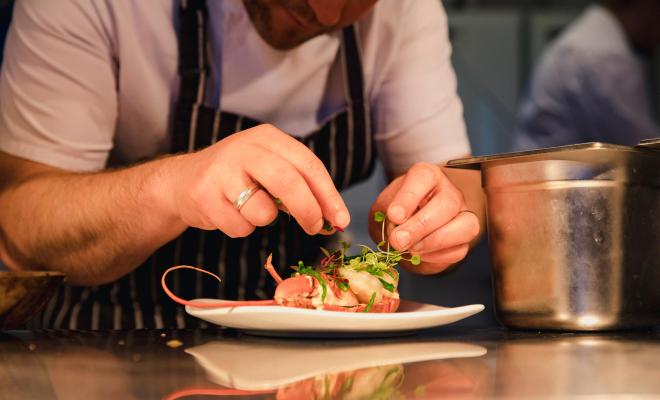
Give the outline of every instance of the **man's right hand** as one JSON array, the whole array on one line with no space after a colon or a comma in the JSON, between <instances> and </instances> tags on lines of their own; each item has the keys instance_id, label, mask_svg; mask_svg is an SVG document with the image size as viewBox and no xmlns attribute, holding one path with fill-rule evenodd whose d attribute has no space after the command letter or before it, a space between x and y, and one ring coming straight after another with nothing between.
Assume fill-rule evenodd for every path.
<instances>
[{"instance_id":1,"label":"man's right hand","mask_svg":"<svg viewBox=\"0 0 660 400\"><path fill-rule=\"evenodd\" d=\"M131 167L94 173L77 173L34 162L0 152L0 219L0 260L11 269L48 269L66 272L68 283L86 285L100 284L112 281L131 271L157 249L180 234L189 226L211 230L219 229L231 237L247 236L257 226L266 225L276 217L277 209L274 198L281 199L281 206L294 217L307 233L316 234L322 230L324 218L334 225L342 228L348 225L350 216L324 165L310 150L290 136L269 125L262 125L233 135L201 151L163 158ZM253 195L238 212L233 203L241 192L257 183L264 187Z\"/></svg>"},{"instance_id":2,"label":"man's right hand","mask_svg":"<svg viewBox=\"0 0 660 400\"><path fill-rule=\"evenodd\" d=\"M177 156L166 160L159 175L157 197L168 214L175 216L189 226L210 230L217 229L232 237L248 236L258 226L265 226L275 220L278 210L274 197L282 202L281 207L293 216L302 228L310 235L323 232L324 219L334 226L344 228L350 223L350 215L326 168L316 155L300 142L273 126L265 124L234 134L199 152ZM234 203L241 192L257 183L264 188L254 193L241 209L237 210Z\"/></svg>"}]
</instances>

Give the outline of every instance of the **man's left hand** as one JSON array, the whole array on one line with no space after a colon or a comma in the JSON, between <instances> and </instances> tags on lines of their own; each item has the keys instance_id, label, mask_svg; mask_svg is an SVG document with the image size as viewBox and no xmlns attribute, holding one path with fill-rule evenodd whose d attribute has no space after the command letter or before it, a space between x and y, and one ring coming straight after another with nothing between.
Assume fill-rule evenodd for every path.
<instances>
[{"instance_id":1,"label":"man's left hand","mask_svg":"<svg viewBox=\"0 0 660 400\"><path fill-rule=\"evenodd\" d=\"M407 173L393 180L383 191L375 201L370 212L370 234L376 242L381 242L381 223L375 222L373 216L376 211L384 212L387 216L386 224L387 239L395 249L421 256L421 264L413 266L405 262L401 263L408 269L421 274L432 274L440 272L463 259L467 255L470 242L478 236L480 231L480 222L476 214L468 209L462 192L450 180L439 166L426 163L419 163L412 166Z\"/></svg>"}]
</instances>

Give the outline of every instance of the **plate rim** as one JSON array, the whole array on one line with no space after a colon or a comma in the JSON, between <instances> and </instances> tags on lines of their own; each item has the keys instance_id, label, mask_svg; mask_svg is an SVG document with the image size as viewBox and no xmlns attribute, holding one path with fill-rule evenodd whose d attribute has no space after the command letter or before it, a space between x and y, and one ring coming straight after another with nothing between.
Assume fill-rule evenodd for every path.
<instances>
[{"instance_id":1,"label":"plate rim","mask_svg":"<svg viewBox=\"0 0 660 400\"><path fill-rule=\"evenodd\" d=\"M401 301L405 303L436 307L436 309L387 313L342 312L300 308L294 307L261 305L219 308L201 308L187 305L185 308L188 313L194 316L201 315L215 315L219 312L223 314L249 314L260 313L266 311L277 314L294 314L320 316L331 319L348 319L369 320L404 319L420 317L420 315L429 316L435 314L443 314L441 315L460 313L474 309L477 313L485 309L485 304L475 303L452 307L448 307L431 304L405 300ZM201 300L208 301L218 301L210 299L195 299L191 301Z\"/></svg>"},{"instance_id":2,"label":"plate rim","mask_svg":"<svg viewBox=\"0 0 660 400\"><path fill-rule=\"evenodd\" d=\"M436 309L396 313L356 313L305 309L280 306L248 306L221 308L198 308L191 306L186 306L186 313L215 325L236 329L246 332L258 332L266 334L270 332L282 333L321 334L333 333L356 334L402 333L428 330L453 323L476 314L484 310L485 305L476 303L454 307L445 307L431 304L409 301L405 302L436 307ZM398 321L403 322L419 322L413 326L396 326L371 328L367 326L347 327L343 325L322 328L310 326L301 326L293 329L280 326L265 327L238 327L234 324L221 323L211 320L217 317L263 314L264 312L277 315L294 315L298 318L305 315L320 317L327 320L329 324L339 321L347 322L366 321L377 323ZM433 322L434 317L458 318L448 322Z\"/></svg>"}]
</instances>

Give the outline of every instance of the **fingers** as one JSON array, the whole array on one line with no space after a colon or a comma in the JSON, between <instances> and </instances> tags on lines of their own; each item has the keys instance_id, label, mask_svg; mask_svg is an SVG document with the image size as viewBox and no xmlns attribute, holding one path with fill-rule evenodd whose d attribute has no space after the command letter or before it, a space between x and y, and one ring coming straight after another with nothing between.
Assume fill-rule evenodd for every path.
<instances>
[{"instance_id":1,"label":"fingers","mask_svg":"<svg viewBox=\"0 0 660 400\"><path fill-rule=\"evenodd\" d=\"M232 203L221 198L219 198L217 202L214 202L215 206L207 212L210 227L205 229L218 229L230 237L235 238L248 236L254 231L255 225L251 223L236 209Z\"/></svg>"},{"instance_id":2,"label":"fingers","mask_svg":"<svg viewBox=\"0 0 660 400\"><path fill-rule=\"evenodd\" d=\"M426 262L426 254L435 252L441 249L446 249L466 244L473 240L479 233L480 228L479 221L476 215L469 211L463 210L454 218L446 224L437 229L425 237L420 241L411 246L410 252L414 254L421 254Z\"/></svg>"},{"instance_id":3,"label":"fingers","mask_svg":"<svg viewBox=\"0 0 660 400\"><path fill-rule=\"evenodd\" d=\"M189 201L184 203L179 206L182 212L181 217L184 223L189 226L209 230L219 229L231 237L243 237L249 235L254 230L255 226L246 220L226 197L218 193L216 184L213 175L207 175L186 189L187 198Z\"/></svg>"},{"instance_id":4,"label":"fingers","mask_svg":"<svg viewBox=\"0 0 660 400\"><path fill-rule=\"evenodd\" d=\"M469 248L469 244L463 244L451 247L425 254L422 258L425 263L436 264L447 266L454 264L464 259L468 252Z\"/></svg>"},{"instance_id":5,"label":"fingers","mask_svg":"<svg viewBox=\"0 0 660 400\"><path fill-rule=\"evenodd\" d=\"M330 175L321 160L310 150L304 145L289 135L270 125L261 125L262 130L267 137L260 145L264 146L274 153L279 155L291 163L298 171L303 178L320 207L323 215L334 226L345 228L350 222L350 214L341 196L337 190Z\"/></svg>"},{"instance_id":6,"label":"fingers","mask_svg":"<svg viewBox=\"0 0 660 400\"><path fill-rule=\"evenodd\" d=\"M420 241L431 233L447 223L457 214L464 205L460 192L454 193L449 190L441 190L441 193L436 194L428 203L405 222L394 229L391 236L390 241L395 248L401 251L407 250L411 245Z\"/></svg>"},{"instance_id":7,"label":"fingers","mask_svg":"<svg viewBox=\"0 0 660 400\"><path fill-rule=\"evenodd\" d=\"M412 166L405 176L402 184L392 200L387 210L387 216L394 224L402 224L432 195L434 190L439 186L440 179L444 179L438 167L431 164L424 163L420 163Z\"/></svg>"},{"instance_id":8,"label":"fingers","mask_svg":"<svg viewBox=\"0 0 660 400\"><path fill-rule=\"evenodd\" d=\"M249 160L246 166L246 171L251 178L258 182L273 196L279 199L286 207L289 212L297 221L300 226L310 235L318 233L323 227L323 214L320 206L302 175L293 165L283 158L265 149L261 151L255 151L248 156ZM270 203L274 203L271 198Z\"/></svg>"},{"instance_id":9,"label":"fingers","mask_svg":"<svg viewBox=\"0 0 660 400\"><path fill-rule=\"evenodd\" d=\"M469 250L469 245L467 244L460 245L436 251L422 255L422 265L409 267L408 269L420 274L433 274L438 273L457 263L465 258Z\"/></svg>"},{"instance_id":10,"label":"fingers","mask_svg":"<svg viewBox=\"0 0 660 400\"><path fill-rule=\"evenodd\" d=\"M341 230L350 223L350 215L328 172L322 162L304 145L271 125L261 125L232 135L199 152L181 157L181 171L185 171L184 189L176 185L178 196L174 196L171 202L181 218L187 225L209 229L217 228L232 236L244 236L252 231L254 227L267 225L275 219L279 208L293 216L304 230L311 235L323 232L324 220ZM265 189L254 192L240 210L236 210L234 203L243 191L257 183Z\"/></svg>"},{"instance_id":11,"label":"fingers","mask_svg":"<svg viewBox=\"0 0 660 400\"><path fill-rule=\"evenodd\" d=\"M274 201L266 191L259 189L248 199L240 209L240 213L252 226L264 226L268 225L277 217L278 209ZM256 185L249 177L245 176L243 179L239 180L243 184L237 184L237 181L228 182L226 192L231 194L227 195L229 201L235 202L239 195L245 190Z\"/></svg>"}]
</instances>

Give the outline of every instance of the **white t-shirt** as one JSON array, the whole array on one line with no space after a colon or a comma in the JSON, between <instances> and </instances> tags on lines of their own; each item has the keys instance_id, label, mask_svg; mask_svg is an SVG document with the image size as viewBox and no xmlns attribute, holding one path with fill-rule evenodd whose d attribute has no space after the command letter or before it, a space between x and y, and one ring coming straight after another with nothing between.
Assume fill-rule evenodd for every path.
<instances>
[{"instance_id":1,"label":"white t-shirt","mask_svg":"<svg viewBox=\"0 0 660 400\"><path fill-rule=\"evenodd\" d=\"M96 171L110 165L122 165L150 158L169 151L171 119L178 90L177 2L173 0L19 0L16 4L6 47L0 87L0 150L21 157L69 170ZM470 152L462 115L462 105L456 93L456 81L450 58L446 16L438 0L382 0L358 23L366 90L372 108L377 145L387 168L396 172L403 172L415 161L438 163ZM321 35L289 51L278 51L268 46L256 32L240 0L208 0L213 75L219 76L208 90L208 104L233 112L275 125L295 136L303 136L318 128L324 118L345 106L341 74L328 85L328 77L340 43L340 33Z\"/></svg>"}]
</instances>

